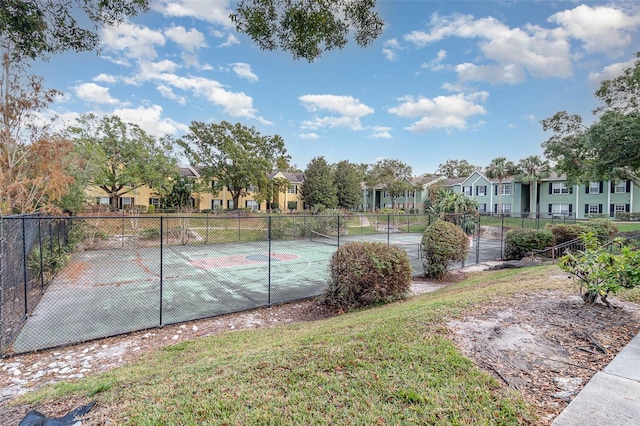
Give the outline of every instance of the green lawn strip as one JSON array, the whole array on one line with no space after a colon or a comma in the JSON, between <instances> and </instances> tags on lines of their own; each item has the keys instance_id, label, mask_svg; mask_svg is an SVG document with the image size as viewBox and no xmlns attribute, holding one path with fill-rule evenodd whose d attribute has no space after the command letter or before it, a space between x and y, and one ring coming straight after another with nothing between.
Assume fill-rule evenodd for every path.
<instances>
[{"instance_id":1,"label":"green lawn strip","mask_svg":"<svg viewBox=\"0 0 640 426\"><path fill-rule=\"evenodd\" d=\"M507 297L510 293L558 287L549 277L554 266L517 271L502 271L476 276L442 290L406 301L324 320L270 329L229 332L167 347L146 355L135 362L104 374L47 388L25 395L20 402L40 403L75 395L97 400L100 404L111 408L109 416L119 424L345 424L411 424L510 424L535 423L534 408L526 405L519 396L479 370L461 354L447 336L445 321L460 314L470 304Z\"/></svg>"}]
</instances>

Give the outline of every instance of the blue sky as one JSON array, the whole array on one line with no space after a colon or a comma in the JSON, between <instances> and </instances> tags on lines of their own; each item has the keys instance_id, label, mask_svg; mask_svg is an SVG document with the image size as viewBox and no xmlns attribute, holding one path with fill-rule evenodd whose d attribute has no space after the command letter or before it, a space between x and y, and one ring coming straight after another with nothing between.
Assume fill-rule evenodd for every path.
<instances>
[{"instance_id":1,"label":"blue sky","mask_svg":"<svg viewBox=\"0 0 640 426\"><path fill-rule=\"evenodd\" d=\"M350 42L343 50L329 51L314 63L292 59L288 53L261 51L247 37L235 31L228 17L234 2L218 0L151 0L151 12L101 32L101 53L63 53L33 67L34 72L45 77L46 85L64 92L46 113L59 116L59 124L72 122L80 113L115 114L155 135L169 134L177 138L186 132L191 121L244 123L267 135L281 134L294 164L303 171L312 158L323 155L331 164L342 160L372 164L381 159L398 159L412 166L414 175L435 171L447 159L463 159L482 167L502 155L515 162L529 155L542 155L541 143L549 137L538 122L561 110L583 115L588 123L592 120L591 110L599 104L593 94L603 79L612 78L631 65L640 46L640 2L485 1L410 1L378 0L377 9L385 22L384 32L372 46L363 49Z\"/></svg>"}]
</instances>

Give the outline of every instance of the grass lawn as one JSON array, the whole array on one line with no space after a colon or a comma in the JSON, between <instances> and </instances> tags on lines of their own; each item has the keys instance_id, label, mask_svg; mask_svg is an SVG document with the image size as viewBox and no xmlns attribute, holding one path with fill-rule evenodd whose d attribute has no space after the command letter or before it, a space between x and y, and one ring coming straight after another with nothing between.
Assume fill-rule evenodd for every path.
<instances>
[{"instance_id":1,"label":"grass lawn","mask_svg":"<svg viewBox=\"0 0 640 426\"><path fill-rule=\"evenodd\" d=\"M516 292L538 291L566 286L566 281L550 280L554 266L519 270L508 270L472 275L464 281L436 292L414 297L406 301L318 321L301 323L275 328L229 332L165 347L142 356L136 362L99 375L47 387L24 395L17 403L50 403L70 397L86 401L97 400L115 424L145 425L174 424L188 425L235 424L281 425L288 424L474 424L536 424L535 407L526 404L517 392L507 389L464 357L450 339L445 323L473 304L492 302Z\"/></svg>"}]
</instances>

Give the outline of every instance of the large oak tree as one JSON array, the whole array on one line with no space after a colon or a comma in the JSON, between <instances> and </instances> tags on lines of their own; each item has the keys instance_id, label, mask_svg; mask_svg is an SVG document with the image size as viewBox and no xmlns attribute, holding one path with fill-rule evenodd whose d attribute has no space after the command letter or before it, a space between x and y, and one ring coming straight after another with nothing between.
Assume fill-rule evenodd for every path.
<instances>
[{"instance_id":1,"label":"large oak tree","mask_svg":"<svg viewBox=\"0 0 640 426\"><path fill-rule=\"evenodd\" d=\"M167 137L159 139L148 134L137 125L123 122L118 116L105 116L100 118L92 114L86 114L77 119L76 125L69 128L68 132L81 156L85 161L89 184L102 189L110 199L111 207L117 209L121 197L134 191L144 185L152 187L164 184L167 178L177 174L177 163L172 155L173 141Z\"/></svg>"},{"instance_id":2,"label":"large oak tree","mask_svg":"<svg viewBox=\"0 0 640 426\"><path fill-rule=\"evenodd\" d=\"M201 176L207 180L215 181L212 191L217 192L225 188L231 193L235 209L239 207L239 197L249 194L249 188L255 188L258 193L264 194L268 192L266 188L270 183L267 174L287 165L289 160L283 138L278 135L268 136L262 135L253 127L248 127L239 123L233 124L223 121L218 124L206 124L202 122L192 122L188 133L178 141L190 163L198 167Z\"/></svg>"}]
</instances>

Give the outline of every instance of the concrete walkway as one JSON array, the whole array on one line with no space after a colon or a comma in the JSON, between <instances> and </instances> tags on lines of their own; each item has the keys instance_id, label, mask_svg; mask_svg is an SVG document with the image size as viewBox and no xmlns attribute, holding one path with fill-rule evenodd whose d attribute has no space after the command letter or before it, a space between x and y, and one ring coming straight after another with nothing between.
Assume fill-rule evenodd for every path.
<instances>
[{"instance_id":1,"label":"concrete walkway","mask_svg":"<svg viewBox=\"0 0 640 426\"><path fill-rule=\"evenodd\" d=\"M554 421L552 426L577 426L600 425L620 426L625 425L640 425L640 333L629 342L608 365L603 371L596 373L588 383Z\"/></svg>"}]
</instances>

